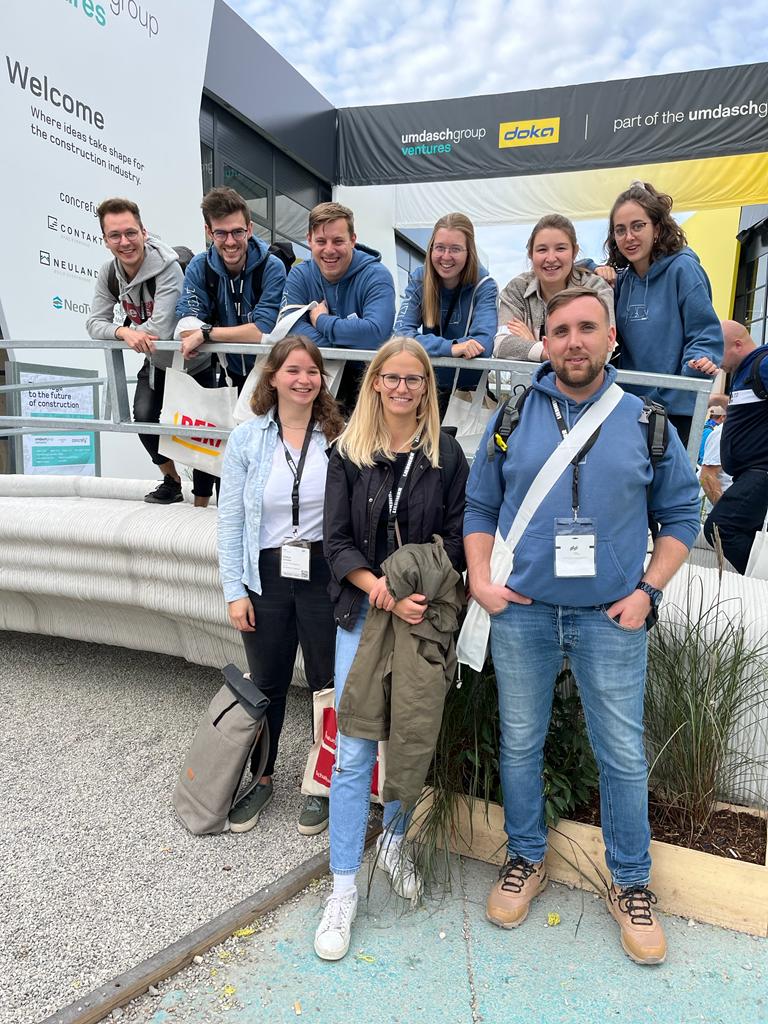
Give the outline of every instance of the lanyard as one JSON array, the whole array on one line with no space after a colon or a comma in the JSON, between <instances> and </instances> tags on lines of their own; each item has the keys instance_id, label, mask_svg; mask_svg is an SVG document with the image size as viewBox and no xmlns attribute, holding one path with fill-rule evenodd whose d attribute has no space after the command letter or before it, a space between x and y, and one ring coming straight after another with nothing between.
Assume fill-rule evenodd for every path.
<instances>
[{"instance_id":1,"label":"lanyard","mask_svg":"<svg viewBox=\"0 0 768 1024\"><path fill-rule=\"evenodd\" d=\"M572 477L572 508L574 519L578 518L579 506L579 476L580 468L579 464L593 446L599 436L601 425L599 425L572 460L571 464L573 468ZM564 420L558 402L551 396L550 401L557 426L564 440L568 434L568 428Z\"/></svg>"},{"instance_id":2,"label":"lanyard","mask_svg":"<svg viewBox=\"0 0 768 1024\"><path fill-rule=\"evenodd\" d=\"M409 455L402 473L396 493L389 492L388 497L388 503L389 511L387 533L388 531L388 552L395 551L396 525L397 513L404 488L415 457L419 441L418 435L414 440Z\"/></svg>"},{"instance_id":3,"label":"lanyard","mask_svg":"<svg viewBox=\"0 0 768 1024\"><path fill-rule=\"evenodd\" d=\"M449 326L451 318L459 296L460 287L458 284L453 292L444 321L441 317L441 336L444 337Z\"/></svg>"},{"instance_id":4,"label":"lanyard","mask_svg":"<svg viewBox=\"0 0 768 1024\"><path fill-rule=\"evenodd\" d=\"M314 421L311 418L307 426L298 465L297 466L283 438L282 426L276 410L275 413L275 420L277 424L279 437L282 444L286 460L294 479L291 496L292 508L292 523L294 534L298 536L299 516L299 488L304 466L310 443L314 425Z\"/></svg>"},{"instance_id":5,"label":"lanyard","mask_svg":"<svg viewBox=\"0 0 768 1024\"><path fill-rule=\"evenodd\" d=\"M229 280L234 308L237 316L238 323L242 322L241 312L244 286L244 273L239 273L236 278L230 276ZM237 281L237 289L234 282Z\"/></svg>"}]
</instances>

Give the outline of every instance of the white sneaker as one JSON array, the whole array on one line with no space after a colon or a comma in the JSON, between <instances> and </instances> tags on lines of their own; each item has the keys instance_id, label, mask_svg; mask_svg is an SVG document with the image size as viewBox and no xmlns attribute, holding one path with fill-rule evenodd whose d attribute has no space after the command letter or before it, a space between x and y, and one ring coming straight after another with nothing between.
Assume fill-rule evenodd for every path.
<instances>
[{"instance_id":1,"label":"white sneaker","mask_svg":"<svg viewBox=\"0 0 768 1024\"><path fill-rule=\"evenodd\" d=\"M422 888L422 880L415 867L409 849L404 845L404 841L398 842L390 842L388 837L385 833L378 838L375 865L389 874L391 887L396 894L407 900L416 901L421 896Z\"/></svg>"},{"instance_id":2,"label":"white sneaker","mask_svg":"<svg viewBox=\"0 0 768 1024\"><path fill-rule=\"evenodd\" d=\"M322 919L315 933L314 948L319 958L333 961L342 959L349 949L351 926L356 916L358 899L357 888L342 896L331 895L326 899Z\"/></svg>"}]
</instances>

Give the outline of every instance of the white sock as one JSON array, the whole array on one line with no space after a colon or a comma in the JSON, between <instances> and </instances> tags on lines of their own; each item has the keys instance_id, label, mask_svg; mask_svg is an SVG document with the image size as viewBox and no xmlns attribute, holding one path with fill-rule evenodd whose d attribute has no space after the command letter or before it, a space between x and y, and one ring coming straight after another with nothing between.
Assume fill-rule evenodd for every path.
<instances>
[{"instance_id":1,"label":"white sock","mask_svg":"<svg viewBox=\"0 0 768 1024\"><path fill-rule=\"evenodd\" d=\"M356 890L356 875L352 874L343 874L333 873L333 895L341 897L349 895Z\"/></svg>"}]
</instances>

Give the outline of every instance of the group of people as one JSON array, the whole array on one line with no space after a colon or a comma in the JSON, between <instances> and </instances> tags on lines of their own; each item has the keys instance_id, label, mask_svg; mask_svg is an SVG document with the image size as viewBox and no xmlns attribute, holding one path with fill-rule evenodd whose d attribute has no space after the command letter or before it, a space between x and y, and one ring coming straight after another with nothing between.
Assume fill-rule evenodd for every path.
<instances>
[{"instance_id":1,"label":"group of people","mask_svg":"<svg viewBox=\"0 0 768 1024\"><path fill-rule=\"evenodd\" d=\"M707 376L722 362L722 330L712 308L708 279L670 213L671 199L637 182L617 199L610 216L607 268L580 264L574 227L564 216L543 217L528 242L532 270L506 285L497 312L497 287L478 260L472 224L462 213L440 218L429 241L425 266L413 272L396 321L394 284L379 255L357 243L351 210L331 202L311 210L307 240L312 258L289 269L253 234L246 203L230 189L212 189L201 204L211 246L181 271L176 253L146 233L136 208L125 200L107 200L98 208L106 243L116 257L99 274L89 329L93 337L119 338L148 357L137 386L135 414L159 411L164 367L152 342L176 332L190 372L212 382L218 372L203 347L206 341L257 342L272 329L282 308L318 303L268 354L250 404L255 417L235 428L227 442L218 505L220 573L230 620L242 635L252 679L269 698L270 757L257 786L230 811L232 831L252 829L270 801L288 689L300 643L310 690L334 686L340 728L329 800L307 797L297 825L304 835L329 827L333 886L314 938L316 954L331 961L345 956L357 907L356 876L362 862L377 741L387 731L413 782L439 729L443 698L455 671L454 645L467 570L468 593L486 620L498 687L507 859L487 900L487 918L504 929L519 926L547 882L541 766L555 679L566 655L577 679L600 774L601 819L612 883L607 902L628 955L641 964L662 962L667 950L650 883L647 775L642 729L647 624L700 530L698 483L680 438L690 429L692 404L683 392L634 394L618 387L612 359L619 333L622 367ZM440 424L456 371L433 368L431 355L468 360L493 354L538 362L530 389L491 420L470 468L459 444ZM414 899L422 886L405 838L413 803L410 787L389 786L375 860L400 896ZM343 381L338 403L327 389L322 350L335 347L377 351L362 375ZM147 500L178 500L178 473L143 439L165 480ZM666 404L663 444L655 445L651 399ZM254 360L237 355L226 370L241 387ZM109 267L116 274L125 324L116 325ZM767 401L757 408L745 397L743 414L766 421ZM195 503L206 504L212 489L195 477ZM477 373L460 365L459 386L477 386ZM644 569L650 518L656 531L652 557ZM506 563L503 538L515 537Z\"/></svg>"}]
</instances>

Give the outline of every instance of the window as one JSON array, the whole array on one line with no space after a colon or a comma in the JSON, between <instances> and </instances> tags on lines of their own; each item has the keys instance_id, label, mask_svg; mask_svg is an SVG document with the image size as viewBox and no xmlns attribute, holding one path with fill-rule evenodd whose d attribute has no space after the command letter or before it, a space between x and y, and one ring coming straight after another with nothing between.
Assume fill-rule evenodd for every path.
<instances>
[{"instance_id":1,"label":"window","mask_svg":"<svg viewBox=\"0 0 768 1024\"><path fill-rule=\"evenodd\" d=\"M737 293L734 305L734 318L745 325L754 341L759 345L766 343L766 322L768 318L768 223L764 220L757 223L742 236L742 245L737 283Z\"/></svg>"},{"instance_id":2,"label":"window","mask_svg":"<svg viewBox=\"0 0 768 1024\"><path fill-rule=\"evenodd\" d=\"M403 297L410 275L416 267L424 265L425 257L425 251L396 230L395 239L398 283L398 296Z\"/></svg>"}]
</instances>

